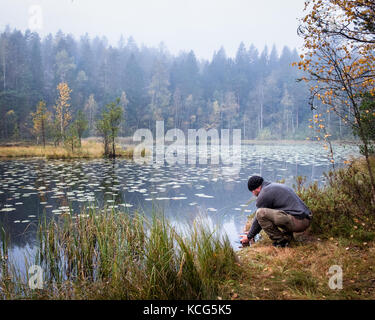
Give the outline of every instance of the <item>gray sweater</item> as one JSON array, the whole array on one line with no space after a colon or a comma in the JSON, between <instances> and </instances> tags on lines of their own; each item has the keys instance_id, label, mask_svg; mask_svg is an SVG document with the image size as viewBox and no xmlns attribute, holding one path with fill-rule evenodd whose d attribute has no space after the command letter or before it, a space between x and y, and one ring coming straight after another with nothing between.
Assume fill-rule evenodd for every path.
<instances>
[{"instance_id":1,"label":"gray sweater","mask_svg":"<svg viewBox=\"0 0 375 320\"><path fill-rule=\"evenodd\" d=\"M284 211L289 214L301 219L306 218L311 219L311 212L305 204L298 196L293 189L283 184L277 183L272 183L265 181L263 181L261 190L257 198L256 203L256 208L266 208ZM247 236L250 239L260 232L262 228L261 228L255 216L253 223L249 232Z\"/></svg>"}]
</instances>

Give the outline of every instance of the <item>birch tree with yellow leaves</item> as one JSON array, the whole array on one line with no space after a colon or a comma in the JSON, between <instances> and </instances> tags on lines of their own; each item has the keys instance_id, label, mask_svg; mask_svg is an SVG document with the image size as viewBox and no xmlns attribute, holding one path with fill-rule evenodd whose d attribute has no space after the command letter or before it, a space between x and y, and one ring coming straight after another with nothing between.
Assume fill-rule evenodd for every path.
<instances>
[{"instance_id":1,"label":"birch tree with yellow leaves","mask_svg":"<svg viewBox=\"0 0 375 320\"><path fill-rule=\"evenodd\" d=\"M55 117L61 137L63 140L65 134L65 130L69 124L70 121L72 117L71 118L70 103L70 94L72 91L69 87L67 83L63 82L62 82L58 84L57 88L59 96L54 107L56 113Z\"/></svg>"},{"instance_id":2,"label":"birch tree with yellow leaves","mask_svg":"<svg viewBox=\"0 0 375 320\"><path fill-rule=\"evenodd\" d=\"M373 0L306 0L305 8L306 15L301 19L298 31L304 42L304 52L300 55L301 61L294 63L307 74L302 79L310 84L310 105L313 110L317 107L316 99L320 100L321 104L330 112L334 112L348 124L359 138L362 144L361 149L365 157L369 175L374 204L375 206L375 178L370 162L370 149L371 139L367 127L364 123L364 116L373 111L363 108L365 97L375 99L375 4Z\"/></svg>"}]
</instances>

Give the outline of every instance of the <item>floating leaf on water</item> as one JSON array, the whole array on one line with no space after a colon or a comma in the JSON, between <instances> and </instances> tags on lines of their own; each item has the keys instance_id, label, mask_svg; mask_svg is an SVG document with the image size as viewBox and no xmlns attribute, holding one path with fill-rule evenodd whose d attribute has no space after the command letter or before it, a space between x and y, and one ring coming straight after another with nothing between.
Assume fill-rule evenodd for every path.
<instances>
[{"instance_id":1,"label":"floating leaf on water","mask_svg":"<svg viewBox=\"0 0 375 320\"><path fill-rule=\"evenodd\" d=\"M203 194L194 194L197 196L203 198L214 198L214 196L207 195Z\"/></svg>"},{"instance_id":2,"label":"floating leaf on water","mask_svg":"<svg viewBox=\"0 0 375 320\"><path fill-rule=\"evenodd\" d=\"M205 186L201 185L197 185L194 187L198 190L205 188Z\"/></svg>"},{"instance_id":3,"label":"floating leaf on water","mask_svg":"<svg viewBox=\"0 0 375 320\"><path fill-rule=\"evenodd\" d=\"M5 212L9 212L17 210L16 209L12 207L13 208L4 208L0 210L0 211Z\"/></svg>"}]
</instances>

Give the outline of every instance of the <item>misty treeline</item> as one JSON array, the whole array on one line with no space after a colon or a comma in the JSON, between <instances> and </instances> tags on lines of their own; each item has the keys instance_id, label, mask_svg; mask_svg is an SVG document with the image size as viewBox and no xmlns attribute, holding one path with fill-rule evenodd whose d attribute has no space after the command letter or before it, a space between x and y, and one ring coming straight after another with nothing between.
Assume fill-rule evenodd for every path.
<instances>
[{"instance_id":1,"label":"misty treeline","mask_svg":"<svg viewBox=\"0 0 375 320\"><path fill-rule=\"evenodd\" d=\"M65 82L70 88L71 121L75 120L80 111L84 113L89 125L83 136L98 136L96 125L106 105L119 98L123 116L119 133L122 137L132 135L137 128L154 129L156 120L164 120L165 130L176 127L182 129L212 128L241 129L244 139L264 138L304 138L312 134L308 127L310 118L314 116L307 103L309 93L305 83L295 81L301 77L300 71L290 64L298 59L298 52L285 46L279 54L274 46L270 51L267 46L260 52L252 45L248 47L241 43L234 58L227 57L223 47L215 53L210 61L197 59L193 51L183 52L176 56L170 54L162 43L157 48L137 45L134 39L121 37L116 47L109 45L105 37L91 39L87 34L77 39L60 31L54 35L50 34L42 39L36 32L12 30L8 26L0 35L0 140L25 140L34 138L32 115L42 99L52 115L58 96L58 85ZM342 133L339 119L331 115L328 123L334 136Z\"/></svg>"}]
</instances>

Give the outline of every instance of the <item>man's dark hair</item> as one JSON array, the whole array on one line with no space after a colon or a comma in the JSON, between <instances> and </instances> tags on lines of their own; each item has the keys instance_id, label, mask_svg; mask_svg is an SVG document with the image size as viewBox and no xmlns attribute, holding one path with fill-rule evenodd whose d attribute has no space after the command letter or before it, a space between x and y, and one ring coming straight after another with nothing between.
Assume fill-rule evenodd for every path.
<instances>
[{"instance_id":1,"label":"man's dark hair","mask_svg":"<svg viewBox=\"0 0 375 320\"><path fill-rule=\"evenodd\" d=\"M255 190L257 188L262 185L262 184L264 180L261 176L253 176L249 178L248 183L248 189L251 191Z\"/></svg>"}]
</instances>

